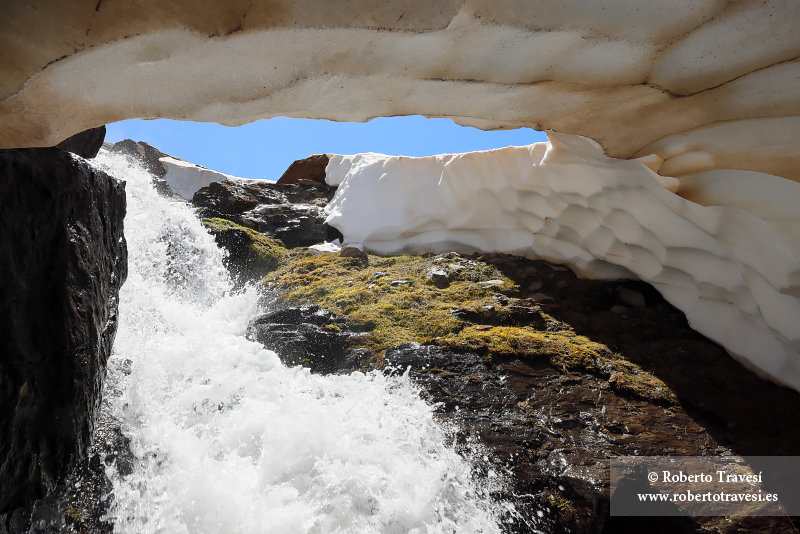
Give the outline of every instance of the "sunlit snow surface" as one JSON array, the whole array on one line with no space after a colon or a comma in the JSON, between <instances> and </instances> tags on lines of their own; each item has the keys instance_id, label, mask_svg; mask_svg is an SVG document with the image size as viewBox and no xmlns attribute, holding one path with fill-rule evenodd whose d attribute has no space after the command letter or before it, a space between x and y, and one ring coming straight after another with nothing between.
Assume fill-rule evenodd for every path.
<instances>
[{"instance_id":1,"label":"sunlit snow surface","mask_svg":"<svg viewBox=\"0 0 800 534\"><path fill-rule=\"evenodd\" d=\"M640 162L606 157L597 143L581 136L549 133L549 142L519 147L417 158L367 154L332 156L326 170L328 184L339 186L335 196L326 208L328 223L343 233L345 243L361 243L367 251L385 254L437 252L505 252L567 264L589 278L637 277L652 284L669 302L685 313L693 328L717 342L745 364L779 383L800 389L800 183L751 171L719 170L678 178L660 176ZM672 192L689 186L692 202Z\"/></svg>"},{"instance_id":2,"label":"sunlit snow surface","mask_svg":"<svg viewBox=\"0 0 800 534\"><path fill-rule=\"evenodd\" d=\"M116 532L145 533L459 533L499 531L491 503L473 479L472 467L448 445L450 439L406 377L389 378L377 373L340 376L312 375L307 369L283 367L275 354L244 338L247 321L257 312L255 290L233 296L220 252L188 206L159 197L150 186L150 176L103 152L94 163L127 182L128 214L124 224L129 250L129 274L120 296L120 323L112 359L131 362L131 374L108 377L123 389L114 406L137 459L134 473L126 478L113 474L115 505L111 512Z\"/></svg>"}]
</instances>

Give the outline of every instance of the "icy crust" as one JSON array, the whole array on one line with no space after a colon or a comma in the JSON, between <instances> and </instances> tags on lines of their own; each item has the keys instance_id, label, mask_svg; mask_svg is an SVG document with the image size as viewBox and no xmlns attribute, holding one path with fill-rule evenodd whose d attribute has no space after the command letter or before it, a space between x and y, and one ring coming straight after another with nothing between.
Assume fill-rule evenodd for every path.
<instances>
[{"instance_id":1,"label":"icy crust","mask_svg":"<svg viewBox=\"0 0 800 534\"><path fill-rule=\"evenodd\" d=\"M214 182L220 182L237 178L190 163L186 161L170 157L163 157L158 159L164 166L167 171L164 179L173 191L188 200L192 199L195 192L202 188L207 186Z\"/></svg>"},{"instance_id":2,"label":"icy crust","mask_svg":"<svg viewBox=\"0 0 800 534\"><path fill-rule=\"evenodd\" d=\"M800 275L798 225L782 224L779 231L752 212L771 192L753 190L751 198L732 199L732 205L703 206L670 192L672 178L661 177L639 161L608 159L595 142L578 136L550 133L549 142L487 151L416 158L368 154L332 156L326 170L328 183L340 187L327 209L327 223L342 231L346 242L362 243L367 251L384 254L456 251L506 252L567 264L587 278L639 277L655 286L669 302L683 311L694 328L724 346L731 354L777 382L800 390ZM787 180L780 194L794 197L783 204L800 206L800 187Z\"/></svg>"}]
</instances>

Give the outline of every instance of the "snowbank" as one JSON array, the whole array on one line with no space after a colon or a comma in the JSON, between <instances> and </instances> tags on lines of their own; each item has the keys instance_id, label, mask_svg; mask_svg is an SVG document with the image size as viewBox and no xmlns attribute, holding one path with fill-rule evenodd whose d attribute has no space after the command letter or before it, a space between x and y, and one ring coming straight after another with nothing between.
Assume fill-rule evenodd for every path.
<instances>
[{"instance_id":1,"label":"snowbank","mask_svg":"<svg viewBox=\"0 0 800 534\"><path fill-rule=\"evenodd\" d=\"M192 199L195 192L204 187L214 182L219 182L231 179L236 179L235 177L221 173L178 159L170 157L163 157L158 160L163 164L167 171L164 179L173 191L188 200Z\"/></svg>"},{"instance_id":2,"label":"snowbank","mask_svg":"<svg viewBox=\"0 0 800 534\"><path fill-rule=\"evenodd\" d=\"M768 187L750 190L747 195L721 195L724 170L707 177L693 175L691 186L693 195L728 204L703 206L671 192L680 189L677 179L659 176L640 161L607 158L595 142L578 136L550 133L550 142L488 151L415 158L368 154L332 156L326 170L328 183L340 187L327 209L327 222L342 232L346 242L362 243L366 250L383 254L459 251L506 252L567 264L588 278L637 277L654 285L668 301L683 311L695 329L724 346L732 355L781 384L800 389L800 208L782 210L772 222L763 209L777 193ZM777 178L783 206L800 206L800 184ZM749 171L730 171L734 183Z\"/></svg>"}]
</instances>

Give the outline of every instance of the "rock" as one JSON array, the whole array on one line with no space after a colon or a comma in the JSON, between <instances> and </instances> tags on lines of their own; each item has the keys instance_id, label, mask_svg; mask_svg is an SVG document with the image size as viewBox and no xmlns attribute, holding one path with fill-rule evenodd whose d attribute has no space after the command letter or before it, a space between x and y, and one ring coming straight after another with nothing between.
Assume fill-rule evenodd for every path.
<instances>
[{"instance_id":1,"label":"rock","mask_svg":"<svg viewBox=\"0 0 800 534\"><path fill-rule=\"evenodd\" d=\"M368 255L362 250L356 247L352 246L343 246L339 253L339 256L344 257L356 258L360 260L365 263L368 262Z\"/></svg>"},{"instance_id":2,"label":"rock","mask_svg":"<svg viewBox=\"0 0 800 534\"><path fill-rule=\"evenodd\" d=\"M294 184L302 181L323 184L324 186L326 176L325 169L328 163L329 159L327 154L313 155L301 160L295 160L278 180L277 184Z\"/></svg>"},{"instance_id":3,"label":"rock","mask_svg":"<svg viewBox=\"0 0 800 534\"><path fill-rule=\"evenodd\" d=\"M160 158L169 156L145 142L137 142L130 139L126 139L115 143L108 148L111 153L119 154L123 154L146 170L155 177L162 178L166 175L166 169L163 164L159 161Z\"/></svg>"},{"instance_id":4,"label":"rock","mask_svg":"<svg viewBox=\"0 0 800 534\"><path fill-rule=\"evenodd\" d=\"M497 294L492 296L492 299L496 301L503 306L508 305L510 299L506 296L501 294Z\"/></svg>"},{"instance_id":5,"label":"rock","mask_svg":"<svg viewBox=\"0 0 800 534\"><path fill-rule=\"evenodd\" d=\"M467 309L463 308L454 309L450 311L451 315L460 320L478 325L511 326L529 326L537 328L544 328L546 323L541 314L542 309L532 299L509 299L503 295L498 295L506 302L498 301L505 307L499 309L494 306L486 305L476 308Z\"/></svg>"},{"instance_id":6,"label":"rock","mask_svg":"<svg viewBox=\"0 0 800 534\"><path fill-rule=\"evenodd\" d=\"M444 268L437 266L433 266L427 270L425 274L428 279L438 288L443 289L450 285L449 272Z\"/></svg>"},{"instance_id":7,"label":"rock","mask_svg":"<svg viewBox=\"0 0 800 534\"><path fill-rule=\"evenodd\" d=\"M295 184L277 184L263 181L238 179L215 182L197 191L191 202L199 208L199 212L202 217L209 218L215 217L229 220L237 224L248 227L282 241L286 247L309 246L326 241L331 230L325 223L324 207L335 192L336 187L312 187Z\"/></svg>"},{"instance_id":8,"label":"rock","mask_svg":"<svg viewBox=\"0 0 800 534\"><path fill-rule=\"evenodd\" d=\"M390 286L396 287L403 286L409 286L413 285L414 281L413 280L405 279L398 279L400 280L395 280L390 282Z\"/></svg>"},{"instance_id":9,"label":"rock","mask_svg":"<svg viewBox=\"0 0 800 534\"><path fill-rule=\"evenodd\" d=\"M236 284L240 287L249 281L258 280L277 268L287 253L286 249L280 241L268 237L253 230L224 219L215 218L202 220L203 225L214 237L217 244L229 253L223 261L235 279Z\"/></svg>"},{"instance_id":10,"label":"rock","mask_svg":"<svg viewBox=\"0 0 800 534\"><path fill-rule=\"evenodd\" d=\"M528 289L530 291L537 291L541 289L543 284L544 283L540 280L536 280L529 284Z\"/></svg>"},{"instance_id":11,"label":"rock","mask_svg":"<svg viewBox=\"0 0 800 534\"><path fill-rule=\"evenodd\" d=\"M90 159L95 157L104 143L104 139L106 134L106 127L104 125L99 127L89 129L74 135L57 144L56 147L61 149L78 155L86 159Z\"/></svg>"},{"instance_id":12,"label":"rock","mask_svg":"<svg viewBox=\"0 0 800 534\"><path fill-rule=\"evenodd\" d=\"M345 318L314 305L287 308L263 314L253 319L248 326L247 338L262 343L267 349L274 350L286 365L298 365L309 368L314 372L330 373L339 370L346 365L350 365L363 354L351 354L345 356L353 333L344 331L346 324Z\"/></svg>"},{"instance_id":13,"label":"rock","mask_svg":"<svg viewBox=\"0 0 800 534\"><path fill-rule=\"evenodd\" d=\"M99 408L107 360L116 333L118 292L127 274L127 252L122 230L126 204L123 184L59 148L0 150L0 280L0 381L3 385L0 395L0 514L39 500L56 487L76 460L86 458Z\"/></svg>"},{"instance_id":14,"label":"rock","mask_svg":"<svg viewBox=\"0 0 800 534\"><path fill-rule=\"evenodd\" d=\"M163 196L177 199L182 197L173 191L164 178L167 172L166 167L160 162L160 158L169 156L145 142L137 142L130 139L126 139L113 144L104 143L104 147L112 153L125 155L128 160L142 168L153 176L153 184L156 190Z\"/></svg>"},{"instance_id":15,"label":"rock","mask_svg":"<svg viewBox=\"0 0 800 534\"><path fill-rule=\"evenodd\" d=\"M259 187L254 184L240 180L227 180L218 182L214 182L196 192L191 201L196 207L205 208L219 214L229 215L238 215L253 209L262 204L282 204L287 201L279 192L269 188Z\"/></svg>"},{"instance_id":16,"label":"rock","mask_svg":"<svg viewBox=\"0 0 800 534\"><path fill-rule=\"evenodd\" d=\"M644 308L646 305L645 297L640 292L624 287L619 287L616 292L617 298L620 303L627 306Z\"/></svg>"},{"instance_id":17,"label":"rock","mask_svg":"<svg viewBox=\"0 0 800 534\"><path fill-rule=\"evenodd\" d=\"M477 286L478 285L485 288L494 287L503 287L504 283L502 280L495 279L493 280L489 280L477 282Z\"/></svg>"},{"instance_id":18,"label":"rock","mask_svg":"<svg viewBox=\"0 0 800 534\"><path fill-rule=\"evenodd\" d=\"M501 531L524 534L533 528L544 533L718 532L724 534L794 531L786 518L689 518L683 523L666 523L662 517L623 518L608 514L608 458L631 455L797 455L800 450L800 426L787 424L800 408L800 394L760 379L731 359L721 347L691 330L683 314L666 304L667 315L657 312L657 292L639 282L624 285L643 294L652 307L638 308L624 319L608 312L620 283L577 278L569 271L554 271L547 284L569 283L553 295L557 304L538 304L534 299L510 298L505 306L492 290L479 290L472 281L454 280L480 295L435 291L424 280L424 274L438 259L401 256L390 258L370 257L371 268L355 270L323 267L348 266L341 257L329 255L316 261L313 273L287 265L280 268L292 285L276 284L277 288L303 300L317 300L334 307L337 301L327 289L343 286L367 288L377 277L392 280L414 276L417 286L399 291L370 291L348 302L342 314L364 331L365 336L351 339L353 350L364 350L363 367L380 366L382 350L385 373L406 373L436 410L436 415L452 433L452 445L473 463L478 480L490 479L493 500L514 503L514 515L501 515ZM502 272L509 282L525 287L536 272L551 272L543 261L517 260L503 263ZM482 255L463 259L468 271L484 277L488 270ZM401 307L420 292L413 310ZM454 326L452 314L466 322ZM478 456L469 444L478 444ZM717 447L727 443L733 450Z\"/></svg>"},{"instance_id":19,"label":"rock","mask_svg":"<svg viewBox=\"0 0 800 534\"><path fill-rule=\"evenodd\" d=\"M611 307L609 311L612 313L619 314L624 314L628 313L629 309L624 306L619 305L615 305Z\"/></svg>"},{"instance_id":20,"label":"rock","mask_svg":"<svg viewBox=\"0 0 800 534\"><path fill-rule=\"evenodd\" d=\"M542 293L535 293L530 296L531 300L538 303L541 302L552 302L554 301L553 297L550 296Z\"/></svg>"}]
</instances>

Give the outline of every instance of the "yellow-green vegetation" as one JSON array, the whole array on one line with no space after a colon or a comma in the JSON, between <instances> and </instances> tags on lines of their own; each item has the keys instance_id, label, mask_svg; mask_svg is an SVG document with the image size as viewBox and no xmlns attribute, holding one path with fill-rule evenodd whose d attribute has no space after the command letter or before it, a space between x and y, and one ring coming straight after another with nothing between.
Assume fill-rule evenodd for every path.
<instances>
[{"instance_id":1,"label":"yellow-green vegetation","mask_svg":"<svg viewBox=\"0 0 800 534\"><path fill-rule=\"evenodd\" d=\"M513 290L516 286L493 267L480 262L468 263L454 274L450 286L444 289L438 288L424 275L432 263L431 259L418 256L370 257L368 264L357 258L345 258L333 253L292 252L287 264L265 278L263 283L272 288L286 291L278 298L293 303L315 303L347 317L350 326L370 332L362 341L363 345L377 352L399 344L430 338L434 339L455 334L463 328L466 323L455 318L450 311L459 308L480 310L483 306L498 305L491 297L502 289ZM478 283L490 280L502 280L502 285L489 287ZM393 281L408 282L393 285Z\"/></svg>"},{"instance_id":2,"label":"yellow-green vegetation","mask_svg":"<svg viewBox=\"0 0 800 534\"><path fill-rule=\"evenodd\" d=\"M74 506L69 506L66 510L64 516L66 520L70 523L75 524L80 523L84 521L84 513L81 509Z\"/></svg>"},{"instance_id":3,"label":"yellow-green vegetation","mask_svg":"<svg viewBox=\"0 0 800 534\"><path fill-rule=\"evenodd\" d=\"M227 265L234 275L240 278L252 279L257 280L278 267L286 257L287 249L279 240L273 239L254 230L237 224L231 221L219 218L211 218L201 221L205 228L212 234L219 245L228 251Z\"/></svg>"},{"instance_id":4,"label":"yellow-green vegetation","mask_svg":"<svg viewBox=\"0 0 800 534\"><path fill-rule=\"evenodd\" d=\"M565 374L584 372L606 379L610 387L619 392L670 405L678 400L662 381L598 343L576 334L566 325L546 317L549 331L542 331L529 326L499 326L472 324L456 318L450 311L458 309L482 313L491 305L494 323L503 323L504 316L512 313L512 306L503 306L491 297L501 291L516 291L516 285L491 265L478 261L406 256L357 258L340 256L334 253L316 253L297 249L288 254L286 263L263 280L263 286L277 291L277 299L291 304L314 303L346 317L351 328L365 331L358 344L379 353L387 348L412 341L437 345L456 351L470 351L484 356L488 360L499 357L543 358ZM451 284L443 289L437 288L425 274L431 267L449 263ZM496 284L485 284L494 279Z\"/></svg>"},{"instance_id":5,"label":"yellow-green vegetation","mask_svg":"<svg viewBox=\"0 0 800 534\"><path fill-rule=\"evenodd\" d=\"M574 518L576 511L571 502L562 495L556 492L546 492L547 501L551 508L558 513L562 521L567 521Z\"/></svg>"},{"instance_id":6,"label":"yellow-green vegetation","mask_svg":"<svg viewBox=\"0 0 800 534\"><path fill-rule=\"evenodd\" d=\"M431 341L454 350L467 350L489 356L546 357L550 364L566 373L577 372L586 372L606 378L615 390L642 398L671 404L677 402L675 395L661 380L632 363L611 352L606 346L595 342L566 329L553 332L542 332L530 327L499 326L484 330L474 326L468 326L455 334Z\"/></svg>"}]
</instances>

